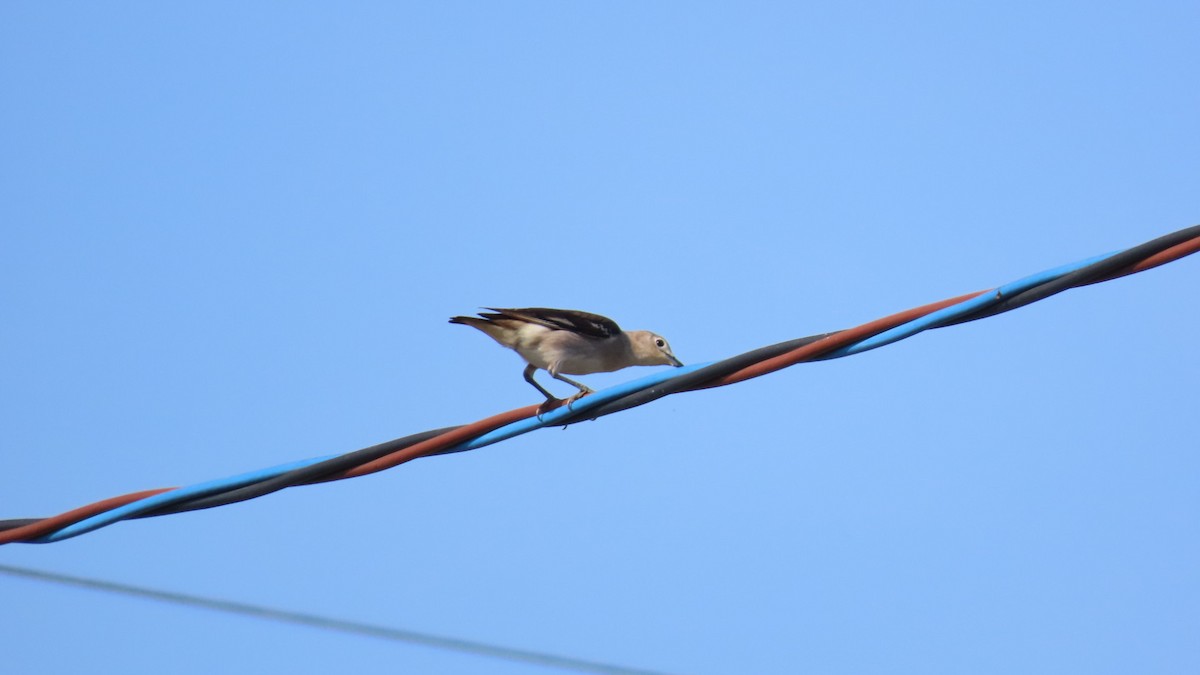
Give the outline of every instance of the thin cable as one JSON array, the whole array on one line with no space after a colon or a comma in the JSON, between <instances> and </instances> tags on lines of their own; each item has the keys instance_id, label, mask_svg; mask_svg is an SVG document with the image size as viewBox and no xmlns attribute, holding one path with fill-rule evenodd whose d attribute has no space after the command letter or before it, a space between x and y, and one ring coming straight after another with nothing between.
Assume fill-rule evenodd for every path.
<instances>
[{"instance_id":1,"label":"thin cable","mask_svg":"<svg viewBox=\"0 0 1200 675\"><path fill-rule=\"evenodd\" d=\"M0 564L0 573L53 583L160 601L167 603L211 610L285 623L303 625L315 628L389 640L482 657L494 658L572 671L610 675L662 675L657 672L462 639L262 606L143 587L22 567Z\"/></svg>"}]
</instances>

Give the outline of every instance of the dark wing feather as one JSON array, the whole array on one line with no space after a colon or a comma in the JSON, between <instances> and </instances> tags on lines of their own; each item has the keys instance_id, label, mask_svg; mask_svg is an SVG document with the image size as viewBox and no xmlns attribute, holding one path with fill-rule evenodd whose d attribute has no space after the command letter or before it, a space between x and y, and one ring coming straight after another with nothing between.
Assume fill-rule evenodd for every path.
<instances>
[{"instance_id":1,"label":"dark wing feather","mask_svg":"<svg viewBox=\"0 0 1200 675\"><path fill-rule=\"evenodd\" d=\"M546 308L486 308L504 317L534 323L558 330L564 330L596 338L606 338L620 334L621 330L616 322L604 316L581 311Z\"/></svg>"}]
</instances>

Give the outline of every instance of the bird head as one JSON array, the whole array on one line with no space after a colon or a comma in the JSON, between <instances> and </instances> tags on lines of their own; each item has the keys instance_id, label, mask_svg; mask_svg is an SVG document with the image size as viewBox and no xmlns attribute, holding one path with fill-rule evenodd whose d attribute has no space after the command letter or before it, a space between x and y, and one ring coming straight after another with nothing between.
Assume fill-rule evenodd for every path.
<instances>
[{"instance_id":1,"label":"bird head","mask_svg":"<svg viewBox=\"0 0 1200 675\"><path fill-rule=\"evenodd\" d=\"M634 355L638 365L671 365L677 367L683 366L682 362L674 356L670 346L665 339L658 335L648 331L630 331L629 333Z\"/></svg>"}]
</instances>

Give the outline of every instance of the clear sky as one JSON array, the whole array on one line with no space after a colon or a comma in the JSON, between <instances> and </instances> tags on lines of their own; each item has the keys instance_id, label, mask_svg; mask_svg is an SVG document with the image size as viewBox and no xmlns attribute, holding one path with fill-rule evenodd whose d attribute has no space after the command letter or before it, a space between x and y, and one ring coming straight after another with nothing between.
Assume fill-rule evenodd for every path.
<instances>
[{"instance_id":1,"label":"clear sky","mask_svg":"<svg viewBox=\"0 0 1200 675\"><path fill-rule=\"evenodd\" d=\"M1132 245L1200 222L1200 5L1194 2L880 3L56 3L5 1L0 15L0 518L45 516L127 491L197 482L360 447L538 402L516 356L447 317L489 306L577 307L665 335L685 363L714 360L789 338L828 331ZM534 433L476 452L426 459L365 478L295 489L221 509L119 524L60 544L0 547L2 563L674 673L1200 673L1200 444L1196 437L1200 262L1195 256L1143 274L1070 292L1000 317L932 332L868 354L794 368L736 386L676 396L592 423ZM540 673L532 666L0 576L0 659L7 673ZM642 369L580 378L598 388L652 372Z\"/></svg>"}]
</instances>

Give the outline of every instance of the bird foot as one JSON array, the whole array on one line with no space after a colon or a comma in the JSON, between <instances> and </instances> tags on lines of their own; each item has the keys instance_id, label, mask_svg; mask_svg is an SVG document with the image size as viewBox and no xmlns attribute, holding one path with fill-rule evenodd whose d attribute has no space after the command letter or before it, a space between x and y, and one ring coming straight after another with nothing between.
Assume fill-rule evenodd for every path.
<instances>
[{"instance_id":1,"label":"bird foot","mask_svg":"<svg viewBox=\"0 0 1200 675\"><path fill-rule=\"evenodd\" d=\"M589 388L588 389L580 391L567 399L566 400L567 409L571 409L572 404L577 401L583 397L595 392Z\"/></svg>"},{"instance_id":2,"label":"bird foot","mask_svg":"<svg viewBox=\"0 0 1200 675\"><path fill-rule=\"evenodd\" d=\"M537 418L540 422L543 416L561 406L565 402L561 399L555 398L549 398L538 406L536 413Z\"/></svg>"}]
</instances>

